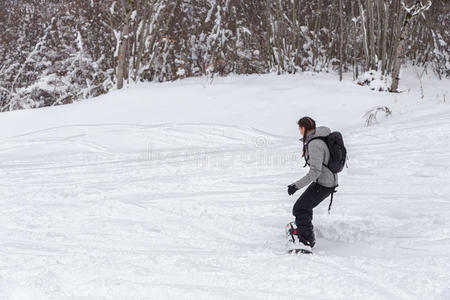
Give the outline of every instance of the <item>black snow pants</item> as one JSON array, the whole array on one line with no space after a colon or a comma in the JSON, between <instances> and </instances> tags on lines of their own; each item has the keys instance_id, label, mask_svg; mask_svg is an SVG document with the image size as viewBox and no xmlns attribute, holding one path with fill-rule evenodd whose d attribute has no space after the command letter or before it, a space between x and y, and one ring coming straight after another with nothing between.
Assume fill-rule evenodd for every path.
<instances>
[{"instance_id":1,"label":"black snow pants","mask_svg":"<svg viewBox=\"0 0 450 300\"><path fill-rule=\"evenodd\" d=\"M321 185L316 182L312 182L299 198L296 202L293 208L293 214L295 217L299 235L308 240L314 237L312 221L313 215L313 209L318 205L331 194L334 190L334 188L325 187Z\"/></svg>"}]
</instances>

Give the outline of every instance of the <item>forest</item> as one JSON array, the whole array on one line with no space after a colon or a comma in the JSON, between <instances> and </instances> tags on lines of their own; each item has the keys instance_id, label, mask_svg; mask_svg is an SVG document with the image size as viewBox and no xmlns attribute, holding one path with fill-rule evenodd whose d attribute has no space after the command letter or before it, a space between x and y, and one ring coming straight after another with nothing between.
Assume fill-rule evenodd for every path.
<instances>
[{"instance_id":1,"label":"forest","mask_svg":"<svg viewBox=\"0 0 450 300\"><path fill-rule=\"evenodd\" d=\"M421 1L379 0L117 0L83 0L4 0L0 16L0 111L7 111L65 104L107 93L110 89L120 89L131 83L153 81L162 82L197 76L225 76L231 74L248 74L314 72L335 72L341 81L343 72L351 72L354 80L360 84L367 84L367 74L389 83L386 89L379 87L379 91L398 92L401 65L406 64L416 66L423 72L432 73L441 79L450 76L449 50L450 36L450 2L446 0Z\"/></svg>"}]
</instances>

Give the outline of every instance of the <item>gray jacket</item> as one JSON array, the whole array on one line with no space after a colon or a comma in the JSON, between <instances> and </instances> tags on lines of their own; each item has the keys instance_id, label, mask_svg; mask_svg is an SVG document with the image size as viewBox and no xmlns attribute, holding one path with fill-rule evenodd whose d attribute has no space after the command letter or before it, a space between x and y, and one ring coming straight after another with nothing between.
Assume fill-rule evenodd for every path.
<instances>
[{"instance_id":1,"label":"gray jacket","mask_svg":"<svg viewBox=\"0 0 450 300\"><path fill-rule=\"evenodd\" d=\"M334 187L338 185L338 175L333 173L325 166L328 162L330 158L329 150L325 142L319 139L317 139L310 142L306 148L305 159L309 165L310 169L308 173L301 179L295 182L296 187L301 190L312 182L317 180L320 185L327 187ZM327 127L317 127L316 129L308 133L306 137L306 143L315 137L328 136L332 131Z\"/></svg>"}]
</instances>

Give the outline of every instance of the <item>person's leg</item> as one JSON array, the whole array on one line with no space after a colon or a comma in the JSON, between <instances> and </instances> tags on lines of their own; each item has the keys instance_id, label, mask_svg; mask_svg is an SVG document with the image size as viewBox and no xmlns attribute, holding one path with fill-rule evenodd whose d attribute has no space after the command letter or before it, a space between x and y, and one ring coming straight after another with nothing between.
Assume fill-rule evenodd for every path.
<instances>
[{"instance_id":1,"label":"person's leg","mask_svg":"<svg viewBox=\"0 0 450 300\"><path fill-rule=\"evenodd\" d=\"M293 208L293 214L295 218L295 222L297 227L297 233L302 235L306 237L306 236L310 236L313 231L312 218L313 213L312 210L312 202L314 201L315 187L315 183L311 183L308 187L297 200Z\"/></svg>"},{"instance_id":2,"label":"person's leg","mask_svg":"<svg viewBox=\"0 0 450 300\"><path fill-rule=\"evenodd\" d=\"M298 234L300 236L307 240L314 240L314 235L312 222L313 214L313 209L329 196L333 190L332 188L323 187L315 182L309 186L299 198L295 204L293 208L293 215L295 215Z\"/></svg>"}]
</instances>

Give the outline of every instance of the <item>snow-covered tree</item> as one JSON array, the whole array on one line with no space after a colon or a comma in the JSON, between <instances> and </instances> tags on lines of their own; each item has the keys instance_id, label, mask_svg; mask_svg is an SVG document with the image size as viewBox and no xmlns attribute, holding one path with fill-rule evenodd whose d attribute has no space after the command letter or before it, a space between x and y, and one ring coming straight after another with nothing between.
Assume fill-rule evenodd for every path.
<instances>
[{"instance_id":1,"label":"snow-covered tree","mask_svg":"<svg viewBox=\"0 0 450 300\"><path fill-rule=\"evenodd\" d=\"M382 77L387 80L392 77L394 92L400 64L405 60L432 70L441 78L449 75L449 40L450 3L445 0L433 0L431 7L424 1L422 6L428 9L413 13L414 17L408 18L412 11L404 8L414 7L415 0L409 0L403 5L401 0L314 0L107 0L103 1L85 0L5 0L0 11L0 105L1 111L62 104L102 94L115 87L120 88L131 82L176 80L190 76L264 73L273 72L279 73L353 71L355 80L362 84L370 84L370 78Z\"/></svg>"}]
</instances>

